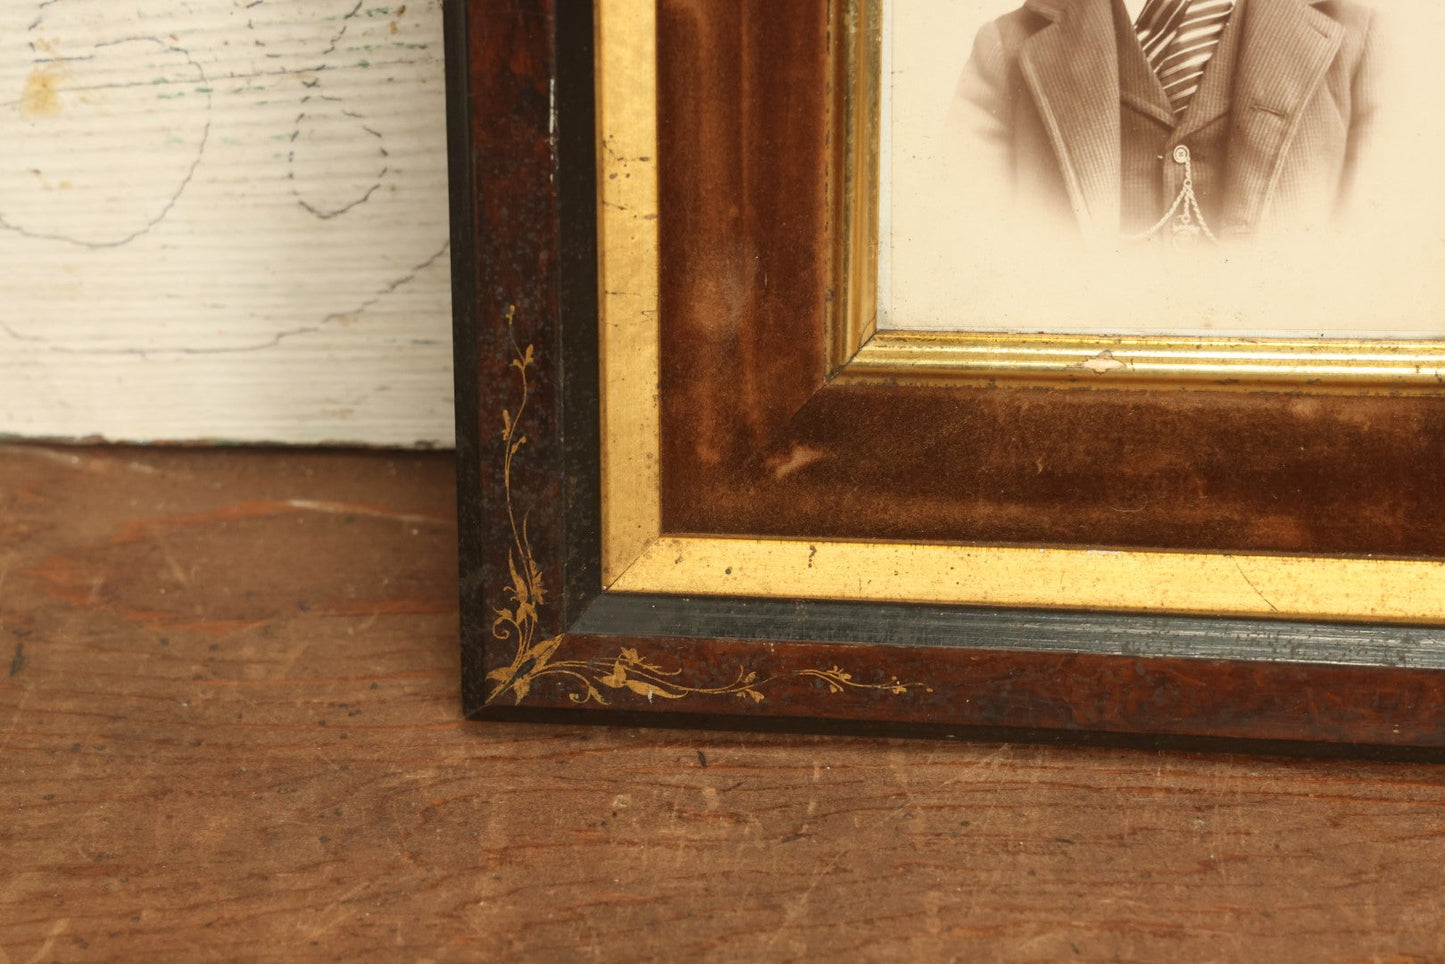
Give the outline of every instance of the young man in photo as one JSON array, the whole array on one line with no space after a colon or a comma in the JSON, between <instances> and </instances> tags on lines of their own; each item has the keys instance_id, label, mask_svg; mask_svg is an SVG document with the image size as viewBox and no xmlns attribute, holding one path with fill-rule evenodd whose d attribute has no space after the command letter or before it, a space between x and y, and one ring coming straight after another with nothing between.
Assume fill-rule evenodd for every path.
<instances>
[{"instance_id":1,"label":"young man in photo","mask_svg":"<svg viewBox=\"0 0 1445 964\"><path fill-rule=\"evenodd\" d=\"M1376 126L1382 56L1374 12L1353 0L1027 0L1021 8L988 24L979 32L959 85L950 122L965 147L970 182L1009 200L1008 216L1021 226L1054 225L1099 247L1159 241L1194 244L1297 235L1316 236L1347 224L1358 196Z\"/></svg>"}]
</instances>

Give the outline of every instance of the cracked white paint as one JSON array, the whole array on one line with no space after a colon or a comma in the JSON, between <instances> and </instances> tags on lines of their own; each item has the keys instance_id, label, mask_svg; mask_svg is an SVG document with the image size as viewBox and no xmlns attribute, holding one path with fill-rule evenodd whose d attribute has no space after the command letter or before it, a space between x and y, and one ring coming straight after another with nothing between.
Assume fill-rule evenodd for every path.
<instances>
[{"instance_id":1,"label":"cracked white paint","mask_svg":"<svg viewBox=\"0 0 1445 964\"><path fill-rule=\"evenodd\" d=\"M1101 375L1127 368L1127 364L1115 358L1111 351L1105 350L1079 363L1075 366L1089 371Z\"/></svg>"},{"instance_id":2,"label":"cracked white paint","mask_svg":"<svg viewBox=\"0 0 1445 964\"><path fill-rule=\"evenodd\" d=\"M0 324L0 435L446 445L453 439L441 0L363 4L355 0L134 0L119 17L112 0L18 0L0 5Z\"/></svg>"}]
</instances>

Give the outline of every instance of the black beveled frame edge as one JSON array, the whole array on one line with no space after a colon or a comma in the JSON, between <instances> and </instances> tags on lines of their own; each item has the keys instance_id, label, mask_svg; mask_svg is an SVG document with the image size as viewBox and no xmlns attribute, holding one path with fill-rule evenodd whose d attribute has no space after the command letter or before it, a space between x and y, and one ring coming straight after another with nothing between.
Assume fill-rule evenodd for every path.
<instances>
[{"instance_id":1,"label":"black beveled frame edge","mask_svg":"<svg viewBox=\"0 0 1445 964\"><path fill-rule=\"evenodd\" d=\"M1445 630L1438 628L1148 614L1126 614L1079 611L732 597L681 597L603 592L568 630L589 635L816 642L849 645L917 646L945 650L1076 654L1370 667L1445 671Z\"/></svg>"},{"instance_id":2,"label":"black beveled frame edge","mask_svg":"<svg viewBox=\"0 0 1445 964\"><path fill-rule=\"evenodd\" d=\"M481 652L480 596L477 580L481 565L481 513L479 503L464 494L480 491L479 453L480 409L477 348L475 338L478 291L477 278L476 220L473 205L475 170L470 157L469 115L471 111L470 84L467 76L468 44L465 0L443 0L449 204L450 260L453 313L453 357L460 611L464 702L471 703L466 681L476 676Z\"/></svg>"},{"instance_id":3,"label":"black beveled frame edge","mask_svg":"<svg viewBox=\"0 0 1445 964\"><path fill-rule=\"evenodd\" d=\"M1294 739L1261 741L1172 732L1151 736L1143 726L1090 736L1087 732L879 719L829 719L826 712L761 716L710 711L649 713L623 707L599 709L487 705L487 675L497 610L487 595L509 577L498 560L507 555L498 494L485 466L498 447L482 385L505 378L508 359L487 352L502 344L497 328L510 324L515 298L495 264L499 257L536 266L536 282L548 296L533 302L550 308L539 367L552 390L544 394L530 453L551 481L546 493L559 504L555 524L531 530L560 598L542 619L544 633L614 637L623 642L661 638L820 643L842 650L863 645L902 647L924 655L964 649L981 653L1082 654L1148 661L1153 657L1275 666L1285 664L1436 673L1445 667L1445 630L1429 628L828 602L629 596L600 593L599 405L596 258L596 178L592 3L588 0L530 0L531 11L475 0L483 19L469 17L470 0L445 3L457 410L463 709L470 717L612 722L922 736L970 735L992 738L1294 752ZM479 213L500 185L487 182L477 163L476 127L510 111L509 90L474 90L473 40L508 20L529 37L530 47L517 56L527 70L545 69L554 82L545 118L531 108L529 136L543 139L550 169L538 174L552 194L530 210L546 223L513 226L495 218L485 226ZM1445 739L1445 722L1431 718L1431 746L1418 751L1433 759ZM1300 720L1299 740L1310 740L1307 720ZM1375 753L1388 739L1360 749Z\"/></svg>"},{"instance_id":4,"label":"black beveled frame edge","mask_svg":"<svg viewBox=\"0 0 1445 964\"><path fill-rule=\"evenodd\" d=\"M538 265L539 275L548 263L555 267L540 283L555 285L561 351L552 359L561 394L556 420L559 427L561 472L567 506L560 549L563 586L561 625L583 610L600 589L600 466L595 456L600 446L597 316L597 223L592 1L588 0L540 0L539 8L558 4L551 21L556 34L537 38L547 55L546 66L555 79L549 108L556 126L550 149L554 194L551 230L527 238L533 244L550 234L558 251L522 250L513 254ZM472 126L478 101L472 82L472 28L500 21L509 13L526 20L519 7L488 10L491 21L478 25L470 15L470 0L448 0L443 4L447 109L457 467L463 702L470 716L482 702L480 684L493 613L483 593L485 526L480 502L464 495L483 491L486 430L483 425L480 337L484 323L496 324L512 306L504 284L492 276L480 242L478 208L488 187L479 177ZM492 238L493 247L515 248L522 234L514 238Z\"/></svg>"}]
</instances>

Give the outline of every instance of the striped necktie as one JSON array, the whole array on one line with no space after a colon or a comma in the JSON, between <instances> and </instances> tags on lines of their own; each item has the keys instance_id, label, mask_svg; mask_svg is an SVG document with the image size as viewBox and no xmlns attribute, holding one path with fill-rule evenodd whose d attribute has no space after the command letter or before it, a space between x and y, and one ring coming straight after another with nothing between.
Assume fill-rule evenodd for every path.
<instances>
[{"instance_id":1,"label":"striped necktie","mask_svg":"<svg viewBox=\"0 0 1445 964\"><path fill-rule=\"evenodd\" d=\"M1176 116L1183 113L1200 84L1208 62L1214 53L1234 5L1234 0L1149 0L1134 25L1144 52L1160 81Z\"/></svg>"}]
</instances>

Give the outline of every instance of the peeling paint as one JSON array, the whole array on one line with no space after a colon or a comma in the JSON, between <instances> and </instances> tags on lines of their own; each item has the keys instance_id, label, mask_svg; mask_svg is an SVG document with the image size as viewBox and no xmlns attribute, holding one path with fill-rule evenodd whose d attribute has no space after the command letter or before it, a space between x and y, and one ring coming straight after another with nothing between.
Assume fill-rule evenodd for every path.
<instances>
[{"instance_id":1,"label":"peeling paint","mask_svg":"<svg viewBox=\"0 0 1445 964\"><path fill-rule=\"evenodd\" d=\"M1128 368L1127 364L1116 359L1109 350L1104 350L1097 355L1079 363L1076 367L1090 371L1096 374L1101 375Z\"/></svg>"}]
</instances>

